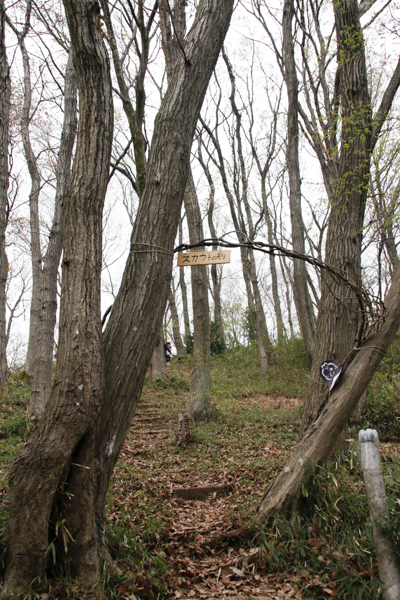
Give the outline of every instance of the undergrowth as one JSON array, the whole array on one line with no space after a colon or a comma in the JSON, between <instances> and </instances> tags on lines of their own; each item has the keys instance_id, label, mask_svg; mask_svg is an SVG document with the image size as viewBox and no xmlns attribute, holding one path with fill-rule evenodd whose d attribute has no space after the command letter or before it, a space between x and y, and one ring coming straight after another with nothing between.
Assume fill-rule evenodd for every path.
<instances>
[{"instance_id":1,"label":"undergrowth","mask_svg":"<svg viewBox=\"0 0 400 600\"><path fill-rule=\"evenodd\" d=\"M367 392L366 415L365 414L366 425L377 430L381 441L400 441L400 332L399 332L369 385Z\"/></svg>"},{"instance_id":2,"label":"undergrowth","mask_svg":"<svg viewBox=\"0 0 400 600\"><path fill-rule=\"evenodd\" d=\"M99 593L108 599L145 598L157 600L173 597L175 565L182 555L189 561L260 547L260 558L254 569L255 573L286 577L288 581L297 582L303 600L334 598L380 600L380 585L370 522L356 443L343 455L319 468L310 483L302 488L301 503L291 514L276 516L261 528L255 521L255 510L267 486L277 474L297 442L301 415L301 402L285 399L304 397L308 380L307 359L301 339L268 351L269 372L265 378L259 378L257 348L231 350L213 357L212 420L192 425L193 442L186 447L177 447L173 433L163 443L155 441L150 451L134 459L128 451L122 454L116 466L107 501L105 537L115 566L111 569L105 568L101 582L101 590L83 590L73 582L61 579L49 581L47 599L86 599L98 597ZM400 415L400 340L399 336L371 384L368 393L365 425L377 428L383 443L382 461L390 509L389 527L400 552L400 462L396 442L400 439L397 419ZM171 531L178 528L176 507L171 500L171 485L183 487L188 481L206 484L219 480L233 486L234 493L228 503L226 518L237 534L227 541L199 543L194 534L182 534L181 542L175 542ZM7 475L14 456L30 432L26 412L30 386L15 373L10 377L8 398L1 398L0 443L1 474L0 507L0 561L4 561L7 527ZM191 359L179 362L173 361L167 372L168 377L154 382L146 380L142 398L155 404L166 421L184 410L190 381ZM141 441L132 433L126 442L132 454L142 451ZM27 597L43 598L43 588ZM179 576L190 583L190 573ZM358 433L351 430L350 434L356 439Z\"/></svg>"},{"instance_id":3,"label":"undergrowth","mask_svg":"<svg viewBox=\"0 0 400 600\"><path fill-rule=\"evenodd\" d=\"M301 505L289 518L282 516L275 517L262 532L262 545L266 562L270 570L278 570L283 564L288 571L310 579L304 599L324 598L330 596L351 600L364 599L379 600L381 585L378 574L372 527L364 489L363 477L360 469L358 448L355 443L352 448L335 462L331 461L318 468L311 483L303 487ZM388 498L390 517L388 526L400 554L400 523L398 507L400 488L400 460L383 454L383 469Z\"/></svg>"}]
</instances>

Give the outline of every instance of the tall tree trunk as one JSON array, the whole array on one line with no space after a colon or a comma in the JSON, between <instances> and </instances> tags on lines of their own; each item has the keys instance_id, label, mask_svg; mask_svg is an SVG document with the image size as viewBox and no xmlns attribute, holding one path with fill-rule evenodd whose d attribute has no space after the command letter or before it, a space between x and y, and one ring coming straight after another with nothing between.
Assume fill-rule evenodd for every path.
<instances>
[{"instance_id":1,"label":"tall tree trunk","mask_svg":"<svg viewBox=\"0 0 400 600\"><path fill-rule=\"evenodd\" d=\"M150 379L154 381L158 378L165 378L166 374L166 363L164 347L164 340L163 329L162 324L159 330L149 366L149 373Z\"/></svg>"},{"instance_id":2,"label":"tall tree trunk","mask_svg":"<svg viewBox=\"0 0 400 600\"><path fill-rule=\"evenodd\" d=\"M6 352L7 344L6 321L6 285L8 270L8 263L5 242L5 235L8 218L8 196L7 196L9 181L8 148L9 138L9 125L10 95L11 91L9 67L7 59L5 40L5 13L4 0L0 0L0 5L0 396L7 395L7 363Z\"/></svg>"},{"instance_id":3,"label":"tall tree trunk","mask_svg":"<svg viewBox=\"0 0 400 600\"><path fill-rule=\"evenodd\" d=\"M228 70L231 83L231 90L230 101L233 112L235 116L235 136L237 147L238 164L235 170L237 173L234 183L238 220L242 237L254 240L255 233L250 205L248 199L248 175L245 163L242 144L242 140L241 113L236 104L236 82L231 63L225 51L223 49L223 57ZM250 280L252 285L257 332L256 336L259 353L260 363L260 377L266 375L268 366L265 346L270 344L269 336L266 323L258 282L254 252L250 249L247 254ZM243 204L246 217L247 232L242 208Z\"/></svg>"},{"instance_id":4,"label":"tall tree trunk","mask_svg":"<svg viewBox=\"0 0 400 600\"><path fill-rule=\"evenodd\" d=\"M305 255L304 228L301 206L301 183L299 161L298 89L298 82L294 54L294 39L292 29L292 23L294 15L294 0L284 0L283 18L282 22L283 42L284 74L288 98L288 125L286 158L289 176L289 196L292 233L292 246L294 251ZM306 271L306 262L295 259L293 264L294 296L296 308L310 366L311 366L315 337L315 325L312 304L308 289Z\"/></svg>"},{"instance_id":5,"label":"tall tree trunk","mask_svg":"<svg viewBox=\"0 0 400 600\"><path fill-rule=\"evenodd\" d=\"M269 259L272 283L272 290L277 327L277 335L278 343L282 343L285 337L285 333L282 313L279 292L277 272L275 258L274 254L270 254ZM268 239L269 244L273 245L274 241L272 223L270 212L268 209L265 185L265 177L262 181L262 195L264 210L264 214L267 225Z\"/></svg>"},{"instance_id":6,"label":"tall tree trunk","mask_svg":"<svg viewBox=\"0 0 400 600\"><path fill-rule=\"evenodd\" d=\"M71 173L71 163L77 125L77 81L72 59L72 51L70 51L65 78L64 101L64 120L61 141L56 170L56 180L57 184L55 202L55 208L52 226L50 233L47 251L43 261L40 321L38 348L33 371L33 378L30 402L28 412L31 419L35 421L39 420L50 397L53 365L54 333L57 309L57 278L61 255L63 242L65 214L65 206L64 195Z\"/></svg>"},{"instance_id":7,"label":"tall tree trunk","mask_svg":"<svg viewBox=\"0 0 400 600\"><path fill-rule=\"evenodd\" d=\"M358 400L363 393L394 338L400 325L400 267L397 267L391 287L385 300L388 313L380 331L376 334L365 344L336 384L325 405L311 427L307 431L304 437L296 447L285 467L276 478L266 492L258 509L258 518L260 522L264 521L272 514L283 509L289 508L296 503L300 487L305 484L312 477L315 467L326 459L332 451L337 439L351 415L357 404Z\"/></svg>"},{"instance_id":8,"label":"tall tree trunk","mask_svg":"<svg viewBox=\"0 0 400 600\"><path fill-rule=\"evenodd\" d=\"M105 397L101 397L103 376L98 370L100 341L98 335L101 328L99 299L89 297L94 265L101 267L101 243L96 261L79 239L76 256L85 256L85 268L91 260L93 267L83 274L87 285L74 296L76 304L72 302L71 271L75 271L76 258L67 247L63 269L67 277L63 293L84 322L61 323L66 349L76 350L76 356L70 356L70 364L79 364L79 378L60 371L43 417L27 444L17 457L11 476L9 561L3 594L24 590L33 578L41 574L48 544L47 536L50 513L59 482L63 482L62 493L63 518L75 541L68 547L70 573L84 583L98 578L103 547L104 509L110 477L134 415L153 348L147 342L156 335L161 324L171 278L172 252L190 166L190 150L196 124L207 87L228 27L234 0L200 0L193 26L185 41L185 56L179 58L156 119L148 166L148 176L131 238L131 247L120 288L104 333ZM86 241L86 228L93 220L87 213L105 190L98 188L108 176L103 169L105 153L110 147L112 111L103 97L111 85L95 7L90 1L64 0L74 48L74 59L80 93L80 124L77 140L87 132L88 147L83 155L77 149L70 188L72 194L75 182L91 186L91 192L83 205L78 223L86 221L82 239ZM90 149L96 153L96 161L83 165L85 174L79 181L75 176L75 165L86 158L93 160ZM87 31L94 48L81 46L89 37L78 34L77 27ZM103 77L98 87L90 93L88 88L97 82L96 74ZM154 251L142 253L142 243L153 245ZM96 137L91 130L92 119L101 130ZM83 378L82 368L91 376L88 381ZM96 144L102 131L104 144ZM58 358L64 366L65 350ZM92 349L81 356L79 349ZM93 285L99 297L100 285ZM62 311L69 305L62 300ZM67 212L65 240L69 222ZM93 311L98 325L92 322ZM95 170L95 181L90 177ZM63 394L69 385L69 394Z\"/></svg>"},{"instance_id":9,"label":"tall tree trunk","mask_svg":"<svg viewBox=\"0 0 400 600\"><path fill-rule=\"evenodd\" d=\"M289 269L284 258L285 257L280 257L281 270L283 279L285 284L286 296L286 300L288 315L288 320L290 332L290 339L293 339L295 335L294 332L292 317L291 310L291 303L290 290L294 288L290 283L290 272L287 278L285 273Z\"/></svg>"},{"instance_id":10,"label":"tall tree trunk","mask_svg":"<svg viewBox=\"0 0 400 600\"><path fill-rule=\"evenodd\" d=\"M248 254L250 267L250 275L254 297L254 304L256 316L256 335L260 364L260 377L267 375L268 366L268 362L266 350L265 348L266 344L270 345L270 342L263 309L256 270L255 259L253 251L251 249Z\"/></svg>"},{"instance_id":11,"label":"tall tree trunk","mask_svg":"<svg viewBox=\"0 0 400 600\"><path fill-rule=\"evenodd\" d=\"M369 176L372 124L372 117L365 59L363 35L359 21L358 5L355 0L341 0L334 5L335 21L338 43L338 58L337 79L341 101L343 126L338 179L335 184L334 204L330 214L327 234L325 259L327 263L341 270L352 283L361 288L361 250L362 232ZM325 386L319 376L319 367L324 360L331 359L342 362L355 344L361 316L353 292L347 287L336 285L325 274L322 279L322 287L313 358L301 428L301 433L305 432L315 419L325 393Z\"/></svg>"},{"instance_id":12,"label":"tall tree trunk","mask_svg":"<svg viewBox=\"0 0 400 600\"><path fill-rule=\"evenodd\" d=\"M171 286L169 290L168 300L169 308L171 313L173 333L174 341L177 352L177 359L186 358L186 352L182 340L179 327L179 318L177 308L176 306L175 295L173 290Z\"/></svg>"},{"instance_id":13,"label":"tall tree trunk","mask_svg":"<svg viewBox=\"0 0 400 600\"><path fill-rule=\"evenodd\" d=\"M213 264L212 263L211 268L212 292L214 304L214 320L217 336L220 341L223 341L224 337L222 317L221 284L222 272L222 267L219 272L217 265ZM200 161L209 183L210 189L209 209L207 215L210 233L212 238L217 239L217 234L213 219L215 200L215 186L210 172L207 166L202 159L201 152L201 146L199 143L199 157ZM219 245L213 245L213 250L217 250Z\"/></svg>"},{"instance_id":14,"label":"tall tree trunk","mask_svg":"<svg viewBox=\"0 0 400 600\"><path fill-rule=\"evenodd\" d=\"M179 271L179 283L181 291L182 299L183 310L184 324L184 330L185 332L184 337L186 342L190 337L191 333L190 328L190 324L188 303L187 288L185 280L185 271L182 267ZM180 219L179 224L179 244L181 245L183 242L182 223L183 219Z\"/></svg>"},{"instance_id":15,"label":"tall tree trunk","mask_svg":"<svg viewBox=\"0 0 400 600\"><path fill-rule=\"evenodd\" d=\"M255 265L254 255L252 251L242 247L241 246L240 250L243 273L246 289L249 314L254 310L256 315L257 335L257 344L260 363L260 376L264 376L267 371L267 356L265 348L265 344L270 342L260 295L259 290ZM247 234L245 231L244 220L240 210L240 203L238 200L236 210L234 198L229 186L222 150L217 138L204 121L200 120L203 126L212 141L218 157L218 162L217 166L220 173L225 193L230 209L232 219L237 237L240 243L245 243L247 240ZM234 84L231 89L234 90Z\"/></svg>"},{"instance_id":16,"label":"tall tree trunk","mask_svg":"<svg viewBox=\"0 0 400 600\"><path fill-rule=\"evenodd\" d=\"M24 78L24 97L21 121L21 129L24 152L31 180L31 190L29 198L30 214L31 258L32 268L32 291L30 311L30 319L28 348L24 369L32 377L35 367L35 363L39 348L39 337L41 318L42 263L42 256L40 238L39 211L39 199L41 184L41 179L37 164L37 160L32 147L29 130L32 91L31 87L30 64L23 36L18 40L22 55Z\"/></svg>"},{"instance_id":17,"label":"tall tree trunk","mask_svg":"<svg viewBox=\"0 0 400 600\"><path fill-rule=\"evenodd\" d=\"M102 262L102 211L108 180L113 124L112 90L107 52L103 43L99 18L91 0L66 0L65 5L79 90L79 126L76 152L71 179L66 198L65 236L61 300L59 349L55 382L42 419L14 462L10 477L9 557L3 591L4 595L26 590L33 579L44 572L50 524L62 528L62 515L67 497L63 494L68 486L79 485L84 469L79 459L82 446L86 448L89 435L104 402L104 381L100 303L100 281ZM96 482L91 471L89 479L72 500L74 511L68 515L68 528L75 540L69 556L71 575L86 583L100 575L101 546L93 509L89 499Z\"/></svg>"},{"instance_id":18,"label":"tall tree trunk","mask_svg":"<svg viewBox=\"0 0 400 600\"><path fill-rule=\"evenodd\" d=\"M206 266L191 267L192 298L193 310L193 359L189 395L186 406L186 412L192 419L207 419L210 415L210 392L211 386L210 355L210 330L208 292L208 275ZM185 0L177 0L174 4L174 12L171 16L173 27L171 28L164 1L160 2L160 25L162 33L164 54L165 53L168 78L172 76L176 62L179 56L179 42L183 39L186 32ZM184 199L184 203L189 232L190 243L197 243L204 238L202 219L192 174L190 171ZM172 37L172 28L174 32L174 37Z\"/></svg>"},{"instance_id":19,"label":"tall tree trunk","mask_svg":"<svg viewBox=\"0 0 400 600\"><path fill-rule=\"evenodd\" d=\"M210 326L208 294L208 277L207 266L203 265L191 267L194 337L192 370L191 374L189 395L186 406L186 414L195 420L208 419L210 415L211 369ZM192 174L190 173L184 200L189 231L190 244L194 244L204 239L204 234L200 209ZM198 248L199 252L203 248Z\"/></svg>"},{"instance_id":20,"label":"tall tree trunk","mask_svg":"<svg viewBox=\"0 0 400 600\"><path fill-rule=\"evenodd\" d=\"M194 23L185 41L185 56L180 55L156 120L147 171L153 175L148 178L131 239L132 252L129 256L120 289L105 331L105 365L106 399L96 429L96 456L88 463L96 473L98 485L94 497L98 527L103 528L104 509L109 482L114 466L127 434L139 400L151 351L145 346L149 335L153 335L162 319L170 281L172 257L156 248L173 249L190 167L190 150L196 124L207 86L215 65L228 27L234 0L200 0ZM134 253L143 240L155 248L153 253ZM136 348L142 349L138 355ZM85 470L86 478L90 473Z\"/></svg>"}]
</instances>

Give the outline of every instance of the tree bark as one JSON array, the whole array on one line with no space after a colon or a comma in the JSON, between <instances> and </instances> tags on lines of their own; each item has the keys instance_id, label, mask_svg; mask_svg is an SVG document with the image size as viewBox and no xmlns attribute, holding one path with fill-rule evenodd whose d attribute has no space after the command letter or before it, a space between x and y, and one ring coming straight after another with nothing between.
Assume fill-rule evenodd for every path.
<instances>
[{"instance_id":1,"label":"tree bark","mask_svg":"<svg viewBox=\"0 0 400 600\"><path fill-rule=\"evenodd\" d=\"M39 348L39 337L41 317L42 264L42 256L40 238L39 211L39 198L41 186L41 177L38 169L37 162L31 143L29 129L32 91L31 86L30 63L24 40L25 34L19 36L19 44L22 56L24 79L24 97L21 121L21 130L24 152L31 180L31 190L29 198L30 216L31 255L32 271L32 292L30 310L30 318L28 348L24 369L29 376L33 375Z\"/></svg>"},{"instance_id":2,"label":"tree bark","mask_svg":"<svg viewBox=\"0 0 400 600\"><path fill-rule=\"evenodd\" d=\"M361 288L361 248L362 232L369 177L372 123L372 117L365 59L363 35L359 21L357 2L341 0L334 5L338 50L337 83L341 99L343 128L339 162L339 173L334 188L334 202L330 213L327 235L325 261L345 273L348 280ZM322 287L313 358L301 428L301 433L305 432L316 416L325 392L324 385L319 376L319 366L325 359L333 359L342 362L356 343L356 337L361 316L353 293L349 288L333 284L325 274L322 279Z\"/></svg>"},{"instance_id":3,"label":"tree bark","mask_svg":"<svg viewBox=\"0 0 400 600\"><path fill-rule=\"evenodd\" d=\"M186 406L186 412L188 416L196 420L210 418L210 400L211 378L210 363L211 359L210 342L210 330L208 292L208 274L206 266L191 267L193 322L193 359L189 394ZM173 36L167 11L163 1L160 4L160 25L162 33L164 54L165 53L168 78L172 76L175 64L179 56L180 44L186 32L185 5L185 0L177 0L174 4L174 12L171 16L174 34ZM184 199L184 203L189 232L190 243L196 243L204 238L202 219L192 173L190 171Z\"/></svg>"},{"instance_id":4,"label":"tree bark","mask_svg":"<svg viewBox=\"0 0 400 600\"><path fill-rule=\"evenodd\" d=\"M216 327L217 339L223 342L224 337L222 315L221 287L222 269L218 270L217 265L213 264L211 267L212 293L214 305L214 322ZM215 186L209 169L202 159L201 150L201 144L199 144L198 154L199 160L202 166L210 187L210 193L209 206L207 216L210 233L212 238L217 239L217 235L213 217L214 216L215 196ZM211 248L216 251L219 247L215 245Z\"/></svg>"},{"instance_id":5,"label":"tree bark","mask_svg":"<svg viewBox=\"0 0 400 600\"><path fill-rule=\"evenodd\" d=\"M199 265L191 268L193 315L193 359L189 394L186 406L186 414L195 420L208 419L210 415L211 369L211 352L209 306L208 297L208 277L207 266ZM189 243L194 244L204 239L204 234L200 209L192 174L190 173L184 200L189 231Z\"/></svg>"},{"instance_id":6,"label":"tree bark","mask_svg":"<svg viewBox=\"0 0 400 600\"><path fill-rule=\"evenodd\" d=\"M152 355L149 368L149 373L150 379L154 381L158 378L165 378L166 374L166 363L164 347L164 340L162 323L159 331Z\"/></svg>"},{"instance_id":7,"label":"tree bark","mask_svg":"<svg viewBox=\"0 0 400 600\"><path fill-rule=\"evenodd\" d=\"M169 291L168 300L169 308L171 313L173 333L174 341L177 352L177 358L181 359L186 357L186 352L182 340L180 332L179 323L179 318L175 300L175 295L171 285Z\"/></svg>"},{"instance_id":8,"label":"tree bark","mask_svg":"<svg viewBox=\"0 0 400 600\"><path fill-rule=\"evenodd\" d=\"M96 452L89 462L96 474L97 486L93 499L98 526L102 531L105 500L112 471L127 434L138 403L151 353L146 342L157 330L162 318L171 278L172 252L190 167L190 150L196 124L209 80L214 69L229 23L234 1L202 0L199 4L193 25L185 41L185 58L181 52L156 120L148 164L148 176L131 239L131 248L120 289L112 310L105 333L105 371L106 399L95 430ZM142 241L155 247L151 252L134 252L142 249Z\"/></svg>"},{"instance_id":9,"label":"tree bark","mask_svg":"<svg viewBox=\"0 0 400 600\"><path fill-rule=\"evenodd\" d=\"M102 42L96 7L90 0L65 0L80 94L80 116L77 147L70 187L70 216L67 208L61 311L60 364L52 394L39 425L17 458L11 474L10 511L10 559L5 580L4 595L26 589L32 579L40 574L44 568L49 520L53 502L58 509L62 503L62 517L75 542L70 544L68 554L71 575L84 584L99 577L103 548L104 508L110 478L136 409L153 348L147 341L154 338L161 324L171 278L172 252L190 165L190 150L198 115L228 27L234 1L201 0L191 29L185 41L185 57L179 57L156 119L148 166L148 175L131 238L131 248L120 288L107 324L102 345L100 311L101 223L99 216L108 177L112 117L111 92L107 55ZM103 372L100 368L102 347L105 355L104 366L105 396L102 392ZM68 244L69 228L74 225L74 236ZM62 499L58 504L54 493L58 488ZM77 273L77 257L83 258ZM88 248L82 241L96 243Z\"/></svg>"},{"instance_id":10,"label":"tree bark","mask_svg":"<svg viewBox=\"0 0 400 600\"><path fill-rule=\"evenodd\" d=\"M391 287L385 300L385 305L388 310L387 317L380 330L357 352L356 356L336 384L327 400L326 404L320 407L320 411L293 453L286 465L267 490L258 509L258 519L261 523L266 520L268 516L278 511L289 508L295 504L299 494L299 488L311 478L317 464L323 462L332 451L338 437L346 424L373 375L387 351L395 336L400 325L400 267L398 267L394 275Z\"/></svg>"},{"instance_id":11,"label":"tree bark","mask_svg":"<svg viewBox=\"0 0 400 600\"><path fill-rule=\"evenodd\" d=\"M301 183L299 161L299 136L298 113L298 82L294 54L294 39L292 29L292 23L294 15L294 0L284 0L282 25L283 45L284 75L288 98L288 122L286 159L289 177L289 197L292 234L292 246L294 251L305 255L304 230L301 205ZM315 325L312 304L307 284L306 265L304 261L294 259L293 263L294 297L296 308L310 366L311 366L315 336Z\"/></svg>"},{"instance_id":12,"label":"tree bark","mask_svg":"<svg viewBox=\"0 0 400 600\"><path fill-rule=\"evenodd\" d=\"M43 260L41 295L41 308L39 318L38 346L33 373L33 379L28 414L33 421L38 421L42 415L51 393L54 341L54 331L56 323L57 303L57 278L63 243L65 212L65 191L70 178L72 154L76 135L77 121L77 81L72 59L72 52L70 51L65 78L64 101L64 120L56 171L56 183L55 210L46 254Z\"/></svg>"},{"instance_id":13,"label":"tree bark","mask_svg":"<svg viewBox=\"0 0 400 600\"><path fill-rule=\"evenodd\" d=\"M6 320L6 286L8 270L8 261L6 252L5 235L8 219L8 196L7 196L9 181L8 149L9 139L9 123L10 101L11 88L9 68L6 51L5 40L5 13L4 0L0 0L0 5L0 396L7 395L7 362L6 353L7 343Z\"/></svg>"},{"instance_id":14,"label":"tree bark","mask_svg":"<svg viewBox=\"0 0 400 600\"><path fill-rule=\"evenodd\" d=\"M191 333L190 328L190 324L188 304L187 288L185 280L185 271L183 268L179 270L179 283L181 291L183 308L184 326L185 333L184 335L185 343L190 337ZM179 244L181 245L183 242L182 223L183 219L180 219L179 224Z\"/></svg>"},{"instance_id":15,"label":"tree bark","mask_svg":"<svg viewBox=\"0 0 400 600\"><path fill-rule=\"evenodd\" d=\"M253 251L242 247L240 249L242 266L248 301L249 315L254 309L256 316L256 323L257 331L256 335L258 352L260 363L260 377L266 374L268 366L265 346L270 342L260 295ZM232 219L237 237L240 243L247 242L247 234L240 206L240 198L237 198L236 207L234 197L229 186L222 150L217 135L213 133L203 120L201 120L203 126L212 141L218 157L218 161L217 166L220 173L225 193L230 209ZM232 74L231 80L232 82L232 96L234 93L234 78ZM251 229L251 217L249 225ZM249 238L252 239L250 231Z\"/></svg>"},{"instance_id":16,"label":"tree bark","mask_svg":"<svg viewBox=\"0 0 400 600\"><path fill-rule=\"evenodd\" d=\"M288 267L284 258L285 257L280 257L281 270L283 279L285 284L286 296L286 302L288 314L288 320L290 332L290 339L293 339L295 337L292 318L291 309L291 301L290 292L293 288L290 282L290 272L287 278L285 272L288 272Z\"/></svg>"},{"instance_id":17,"label":"tree bark","mask_svg":"<svg viewBox=\"0 0 400 600\"><path fill-rule=\"evenodd\" d=\"M43 574L48 544L49 526L62 528L63 511L67 511L68 498L73 508L66 516L65 526L75 539L65 560L70 574L86 584L100 575L101 542L96 524L91 495L96 483L92 469L82 488L82 476L87 474L80 459L83 450L93 453L91 431L104 402L104 381L100 302L100 279L102 263L102 211L108 179L113 123L112 91L107 52L103 43L99 18L95 5L89 0L66 0L64 4L70 31L74 64L78 79L80 116L76 152L71 179L66 198L65 236L61 300L59 351L54 386L42 419L14 462L10 476L9 555L2 596L25 591L34 578ZM76 492L74 497L66 496L69 488Z\"/></svg>"}]
</instances>

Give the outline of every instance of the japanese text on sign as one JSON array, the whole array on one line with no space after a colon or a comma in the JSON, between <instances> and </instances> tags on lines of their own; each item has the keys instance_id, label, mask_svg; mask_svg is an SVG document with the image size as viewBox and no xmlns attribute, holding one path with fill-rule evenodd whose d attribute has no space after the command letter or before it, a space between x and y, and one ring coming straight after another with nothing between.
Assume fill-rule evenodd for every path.
<instances>
[{"instance_id":1,"label":"japanese text on sign","mask_svg":"<svg viewBox=\"0 0 400 600\"><path fill-rule=\"evenodd\" d=\"M177 266L193 266L202 265L219 264L230 263L230 250L204 251L184 253L178 253L178 259Z\"/></svg>"}]
</instances>

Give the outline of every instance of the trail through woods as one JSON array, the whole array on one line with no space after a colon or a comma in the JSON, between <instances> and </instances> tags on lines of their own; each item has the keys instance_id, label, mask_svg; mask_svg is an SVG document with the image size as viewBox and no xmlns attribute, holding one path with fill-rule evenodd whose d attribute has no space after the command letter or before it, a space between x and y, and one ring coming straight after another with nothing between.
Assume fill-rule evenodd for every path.
<instances>
[{"instance_id":1,"label":"trail through woods","mask_svg":"<svg viewBox=\"0 0 400 600\"><path fill-rule=\"evenodd\" d=\"M185 447L176 445L177 416L184 411L189 389L190 361L173 361L167 370L168 377L155 382L146 381L135 418L115 469L107 499L105 536L114 562L112 570L105 570L99 587L85 589L61 577L57 555L49 554L48 586L30 597L51 600L148 600L206 598L325 600L329 598L378 600L380 583L377 577L377 563L356 440L341 458L318 468L313 485L305 489L301 509L288 520L281 514L274 523L261 528L255 521L255 509L269 483L285 464L298 440L302 398L268 395L242 356L241 365L229 357L214 362L212 420L191 425L192 442ZM29 386L15 374L8 397L0 402L0 554L7 548L6 528L8 505L7 473L17 450L30 434L25 410L29 399ZM381 457L386 487L394 520L391 525L399 541L398 508L400 493L400 443L381 442ZM287 379L294 370L291 362L292 370L280 367L276 374ZM290 387L292 396L300 392ZM296 371L296 380L301 379L301 373Z\"/></svg>"},{"instance_id":2,"label":"trail through woods","mask_svg":"<svg viewBox=\"0 0 400 600\"><path fill-rule=\"evenodd\" d=\"M179 412L184 410L186 392L155 389L145 389L128 439L121 453L112 491L113 502L106 520L115 527L124 523L124 528L148 537L149 544L166 564L167 597L182 598L234 598L303 599L308 586L319 586L322 594L334 595L335 584L330 585L317 577L312 583L306 571L299 576L285 574L286 565L282 565L282 574L269 574L259 550L260 540L251 528L250 512L255 506L268 479L272 478L295 442L296 432L283 420L280 426L286 432L286 444L277 445L271 438L271 428L265 426L265 418L274 411L292 412L297 410L301 400L261 395L250 397L238 393L236 410L238 414L251 407L256 410L260 420L259 437L254 445L246 435L246 422L241 422L239 417L230 443L226 444L227 431L224 422L220 424L221 436L205 434L200 431L208 426L192 427L194 442L186 448L178 447L174 441ZM195 488L227 485L227 495L222 496L212 491L205 500L185 500L176 496L176 488ZM138 597L153 597L151 580L143 575L136 579ZM120 586L120 598L133 598L131 591ZM270 423L275 439L280 427L275 423ZM258 484L261 476L264 486Z\"/></svg>"}]
</instances>

